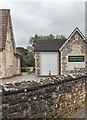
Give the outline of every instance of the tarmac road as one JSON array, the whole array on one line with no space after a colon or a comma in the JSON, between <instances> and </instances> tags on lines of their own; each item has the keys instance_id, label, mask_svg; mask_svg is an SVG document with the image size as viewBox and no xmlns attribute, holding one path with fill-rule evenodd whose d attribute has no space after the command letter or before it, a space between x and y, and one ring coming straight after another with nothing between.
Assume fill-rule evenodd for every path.
<instances>
[{"instance_id":1,"label":"tarmac road","mask_svg":"<svg viewBox=\"0 0 87 120\"><path fill-rule=\"evenodd\" d=\"M22 75L13 77L12 78L0 79L0 84L4 84L17 82L26 81L33 80L37 80L41 78L42 77L36 77L35 74L29 74L31 75L25 74Z\"/></svg>"},{"instance_id":2,"label":"tarmac road","mask_svg":"<svg viewBox=\"0 0 87 120\"><path fill-rule=\"evenodd\" d=\"M87 109L84 109L80 110L72 115L70 118L85 118L85 120L87 120Z\"/></svg>"}]
</instances>

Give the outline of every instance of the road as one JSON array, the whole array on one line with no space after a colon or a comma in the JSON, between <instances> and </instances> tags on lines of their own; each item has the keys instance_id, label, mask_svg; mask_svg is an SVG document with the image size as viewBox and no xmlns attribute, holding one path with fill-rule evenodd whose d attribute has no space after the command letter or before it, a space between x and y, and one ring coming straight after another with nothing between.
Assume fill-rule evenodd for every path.
<instances>
[{"instance_id":1,"label":"road","mask_svg":"<svg viewBox=\"0 0 87 120\"><path fill-rule=\"evenodd\" d=\"M72 115L70 118L85 118L85 120L87 120L87 109L82 109Z\"/></svg>"},{"instance_id":2,"label":"road","mask_svg":"<svg viewBox=\"0 0 87 120\"><path fill-rule=\"evenodd\" d=\"M41 78L42 77L37 77L33 74L27 75L29 74L24 74L22 75L10 78L2 79L0 79L0 84L12 83L17 82L26 81L33 80L37 80Z\"/></svg>"}]
</instances>

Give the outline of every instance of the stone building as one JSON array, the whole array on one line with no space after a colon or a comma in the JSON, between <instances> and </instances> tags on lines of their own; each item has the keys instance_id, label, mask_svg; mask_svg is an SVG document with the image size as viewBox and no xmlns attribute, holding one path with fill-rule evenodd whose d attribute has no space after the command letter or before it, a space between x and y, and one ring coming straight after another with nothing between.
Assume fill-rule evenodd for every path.
<instances>
[{"instance_id":1,"label":"stone building","mask_svg":"<svg viewBox=\"0 0 87 120\"><path fill-rule=\"evenodd\" d=\"M77 70L77 71L82 68L86 68L87 66L87 42L85 37L82 33L78 28L75 28L73 32L72 32L68 38L69 39L60 40L62 39L58 40L42 40L38 41L35 47L35 65L36 75L39 76L46 76L50 74L51 72L51 75L59 75L66 74L73 71Z\"/></svg>"},{"instance_id":2,"label":"stone building","mask_svg":"<svg viewBox=\"0 0 87 120\"><path fill-rule=\"evenodd\" d=\"M0 78L13 77L11 76L17 75L21 73L20 66L20 57L19 53L16 52L16 48L14 38L11 19L10 12L10 10L8 9L0 9Z\"/></svg>"}]
</instances>

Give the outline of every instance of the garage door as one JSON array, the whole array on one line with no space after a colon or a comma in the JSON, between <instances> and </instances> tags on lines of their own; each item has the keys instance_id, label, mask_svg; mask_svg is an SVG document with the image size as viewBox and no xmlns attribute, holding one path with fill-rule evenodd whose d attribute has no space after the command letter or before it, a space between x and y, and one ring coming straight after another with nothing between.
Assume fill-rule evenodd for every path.
<instances>
[{"instance_id":1,"label":"garage door","mask_svg":"<svg viewBox=\"0 0 87 120\"><path fill-rule=\"evenodd\" d=\"M51 73L51 75L58 75L58 53L56 52L45 52L41 53L41 75L49 75L49 70Z\"/></svg>"}]
</instances>

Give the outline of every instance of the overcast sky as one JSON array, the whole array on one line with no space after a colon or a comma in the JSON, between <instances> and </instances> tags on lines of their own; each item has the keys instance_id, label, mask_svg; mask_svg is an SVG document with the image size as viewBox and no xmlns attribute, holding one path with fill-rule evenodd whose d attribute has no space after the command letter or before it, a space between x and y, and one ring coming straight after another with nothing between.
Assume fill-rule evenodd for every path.
<instances>
[{"instance_id":1,"label":"overcast sky","mask_svg":"<svg viewBox=\"0 0 87 120\"><path fill-rule=\"evenodd\" d=\"M59 0L55 0L55 2L54 2L51 0L47 2L46 2L47 0L43 1L45 2L39 0L35 2L34 0L32 2L29 0L24 0L26 1L20 0L18 2L15 0L12 2L8 0L10 2L6 2L6 0L0 0L0 8L7 8L11 9L11 16L13 25L15 41L16 41L16 46L18 46L27 47L30 39L30 37L34 36L36 34L43 35L47 35L51 33L51 34L56 35L60 35L62 34L68 37L75 27L79 27L80 30L84 33L85 33L85 4L84 0L78 0L78 2L77 2L73 0L65 1L67 0L61 0L61 3Z\"/></svg>"}]
</instances>

